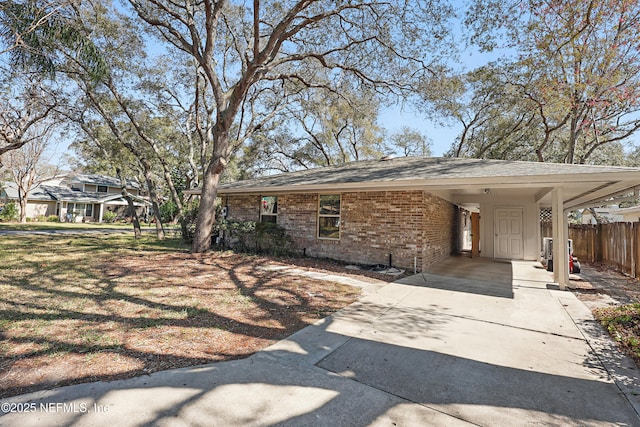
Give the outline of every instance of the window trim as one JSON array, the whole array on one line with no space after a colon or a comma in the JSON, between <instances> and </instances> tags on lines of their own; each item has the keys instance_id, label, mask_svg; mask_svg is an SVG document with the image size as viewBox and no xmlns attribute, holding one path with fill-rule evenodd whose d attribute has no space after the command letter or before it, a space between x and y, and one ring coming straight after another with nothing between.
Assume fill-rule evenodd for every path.
<instances>
[{"instance_id":1,"label":"window trim","mask_svg":"<svg viewBox=\"0 0 640 427\"><path fill-rule=\"evenodd\" d=\"M341 219L342 205L342 193L319 193L317 200L317 223L316 238L320 240L336 241L340 241L342 237L342 223ZM320 235L320 218L338 218L338 237L324 237ZM322 196L335 196L338 195L339 205L340 206L338 215L332 214L321 214L321 200Z\"/></svg>"}]
</instances>

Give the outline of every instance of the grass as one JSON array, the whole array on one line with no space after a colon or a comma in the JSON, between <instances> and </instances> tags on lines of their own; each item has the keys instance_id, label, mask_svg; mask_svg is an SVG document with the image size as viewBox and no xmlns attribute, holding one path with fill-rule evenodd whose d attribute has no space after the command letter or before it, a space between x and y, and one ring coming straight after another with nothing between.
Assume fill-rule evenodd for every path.
<instances>
[{"instance_id":1,"label":"grass","mask_svg":"<svg viewBox=\"0 0 640 427\"><path fill-rule=\"evenodd\" d=\"M67 384L129 377L160 370L245 357L354 301L360 290L340 284L280 274L262 268L265 263L278 264L282 261L226 252L191 254L179 239L158 240L148 235L136 241L132 235L10 235L0 236L0 397Z\"/></svg>"},{"instance_id":2,"label":"grass","mask_svg":"<svg viewBox=\"0 0 640 427\"><path fill-rule=\"evenodd\" d=\"M38 231L39 230L66 229L75 229L80 230L104 228L132 229L132 225L127 223L78 223L56 222L29 222L25 223L13 222L0 222L0 230ZM144 227L147 226L146 224L140 225Z\"/></svg>"},{"instance_id":3,"label":"grass","mask_svg":"<svg viewBox=\"0 0 640 427\"><path fill-rule=\"evenodd\" d=\"M633 358L637 365L640 366L640 303L634 303L619 306L602 308L594 310L594 315L599 322L604 326L612 337L624 351L626 353Z\"/></svg>"}]
</instances>

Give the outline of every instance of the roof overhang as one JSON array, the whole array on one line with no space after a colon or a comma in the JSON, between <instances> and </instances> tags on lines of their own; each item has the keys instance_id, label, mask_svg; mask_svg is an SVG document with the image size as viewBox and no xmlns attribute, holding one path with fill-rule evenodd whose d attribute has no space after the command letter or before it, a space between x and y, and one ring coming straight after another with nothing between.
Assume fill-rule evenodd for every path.
<instances>
[{"instance_id":1,"label":"roof overhang","mask_svg":"<svg viewBox=\"0 0 640 427\"><path fill-rule=\"evenodd\" d=\"M353 167L348 164L338 167L320 168L316 170L289 173L220 185L218 195L271 195L297 193L310 193L421 190L433 193L448 200L479 198L493 194L514 195L530 197L542 206L551 206L551 191L556 188L563 188L564 209L574 209L599 205L612 197L631 193L640 187L640 169L579 165L544 164L533 162L510 162L493 160L411 158L395 162L398 172L394 171L394 162L355 162ZM186 194L200 194L200 189L186 190ZM372 169L370 173L366 168L369 164ZM550 173L534 173L538 170ZM415 165L414 174L410 168ZM335 172L336 177L332 177L331 172Z\"/></svg>"}]
</instances>

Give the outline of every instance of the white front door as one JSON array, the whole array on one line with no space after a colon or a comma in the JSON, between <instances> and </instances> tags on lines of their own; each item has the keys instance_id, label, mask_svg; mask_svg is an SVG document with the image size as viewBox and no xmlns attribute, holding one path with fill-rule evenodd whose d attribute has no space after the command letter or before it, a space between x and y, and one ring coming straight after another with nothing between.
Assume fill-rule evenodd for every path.
<instances>
[{"instance_id":1,"label":"white front door","mask_svg":"<svg viewBox=\"0 0 640 427\"><path fill-rule=\"evenodd\" d=\"M496 208L495 235L495 258L512 259L523 259L523 208Z\"/></svg>"}]
</instances>

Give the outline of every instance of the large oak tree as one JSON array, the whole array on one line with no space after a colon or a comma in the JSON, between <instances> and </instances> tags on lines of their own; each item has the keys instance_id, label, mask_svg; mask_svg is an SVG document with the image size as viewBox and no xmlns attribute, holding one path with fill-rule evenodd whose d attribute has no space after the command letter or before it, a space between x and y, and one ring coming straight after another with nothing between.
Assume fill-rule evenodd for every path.
<instances>
[{"instance_id":1,"label":"large oak tree","mask_svg":"<svg viewBox=\"0 0 640 427\"><path fill-rule=\"evenodd\" d=\"M508 48L510 64L502 69L501 84L497 91L509 90L510 97L498 97L498 103L491 104L500 108L500 99L508 100L502 107L506 114L518 116L518 111L526 113L522 117L534 112L536 116L528 125L530 150L539 161L587 163L606 151L607 148L629 140L630 137L640 129L640 2L638 0L476 0L467 23L476 29L476 40L484 49L497 46ZM478 82L474 89L476 94L484 93L485 83L495 78L495 73ZM495 125L495 119L478 129L484 131ZM491 144L497 140L485 142Z\"/></svg>"},{"instance_id":2,"label":"large oak tree","mask_svg":"<svg viewBox=\"0 0 640 427\"><path fill-rule=\"evenodd\" d=\"M206 134L213 150L203 177L201 199L192 251L201 252L210 248L212 227L215 220L213 207L217 196L218 184L232 153L237 148L236 139L252 132L244 102L269 87L271 92L284 91L289 83L311 88L321 86L330 91L342 76L347 76L374 90L399 93L411 88L411 79L428 73L430 63L435 59L434 52L447 47L444 40L446 33L444 22L451 13L450 9L437 0L407 2L311 0L293 0L263 3L258 0L246 2L203 0L128 0L137 15L173 47L189 54L195 59L210 89L207 93L212 125ZM313 69L324 68L329 79L315 80Z\"/></svg>"}]
</instances>

